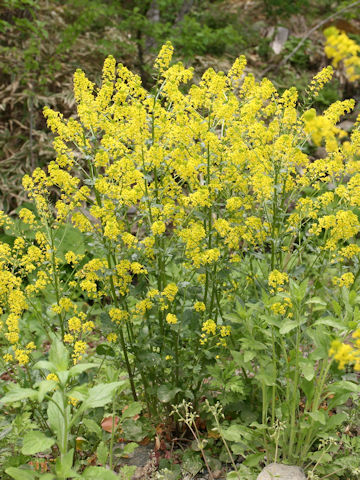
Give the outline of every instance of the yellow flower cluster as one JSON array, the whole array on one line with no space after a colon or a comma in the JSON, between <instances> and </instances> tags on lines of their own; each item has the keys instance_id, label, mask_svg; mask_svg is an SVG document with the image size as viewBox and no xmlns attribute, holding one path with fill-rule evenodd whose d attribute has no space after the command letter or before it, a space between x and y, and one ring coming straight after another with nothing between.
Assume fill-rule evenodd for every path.
<instances>
[{"instance_id":1,"label":"yellow flower cluster","mask_svg":"<svg viewBox=\"0 0 360 480\"><path fill-rule=\"evenodd\" d=\"M355 371L360 371L360 329L358 329L353 333L352 338L356 341L354 341L353 345L343 343L339 340L333 340L329 354L338 362L339 369L343 369L347 365L353 365Z\"/></svg>"},{"instance_id":2,"label":"yellow flower cluster","mask_svg":"<svg viewBox=\"0 0 360 480\"><path fill-rule=\"evenodd\" d=\"M200 339L200 344L205 345L208 341L209 336L218 337L218 341L215 346L221 346L226 347L226 342L225 338L231 334L231 327L223 325L217 325L213 319L209 319L203 322L202 328L202 332Z\"/></svg>"},{"instance_id":3,"label":"yellow flower cluster","mask_svg":"<svg viewBox=\"0 0 360 480\"><path fill-rule=\"evenodd\" d=\"M176 315L169 313L166 316L166 322L171 325L173 325L177 324L178 320Z\"/></svg>"},{"instance_id":4,"label":"yellow flower cluster","mask_svg":"<svg viewBox=\"0 0 360 480\"><path fill-rule=\"evenodd\" d=\"M353 273L351 272L346 272L348 273L344 273L341 277L334 277L332 280L332 281L335 286L343 287L344 286L348 288L354 283L355 278Z\"/></svg>"},{"instance_id":5,"label":"yellow flower cluster","mask_svg":"<svg viewBox=\"0 0 360 480\"><path fill-rule=\"evenodd\" d=\"M268 283L271 288L271 293L284 291L284 286L289 280L288 274L284 272L279 272L278 270L274 270L269 273L268 279Z\"/></svg>"},{"instance_id":6,"label":"yellow flower cluster","mask_svg":"<svg viewBox=\"0 0 360 480\"><path fill-rule=\"evenodd\" d=\"M118 335L116 333L112 332L111 333L107 335L107 340L111 343L115 343L117 341Z\"/></svg>"},{"instance_id":7,"label":"yellow flower cluster","mask_svg":"<svg viewBox=\"0 0 360 480\"><path fill-rule=\"evenodd\" d=\"M276 302L272 304L271 304L270 308L275 315L280 315L284 316L285 315L290 318L294 315L291 311L292 306L293 306L291 301L289 297L285 297L282 302Z\"/></svg>"},{"instance_id":8,"label":"yellow flower cluster","mask_svg":"<svg viewBox=\"0 0 360 480\"><path fill-rule=\"evenodd\" d=\"M333 66L337 67L340 62L342 62L345 70L345 73L349 81L357 81L360 77L360 46L353 40L348 37L345 32L339 30L335 27L329 27L323 32L326 38L325 49L325 53L332 61Z\"/></svg>"},{"instance_id":9,"label":"yellow flower cluster","mask_svg":"<svg viewBox=\"0 0 360 480\"><path fill-rule=\"evenodd\" d=\"M310 84L309 90L310 90L315 97L318 96L319 92L324 86L327 83L332 79L333 73L333 68L330 66L323 68L319 73L314 76Z\"/></svg>"},{"instance_id":10,"label":"yellow flower cluster","mask_svg":"<svg viewBox=\"0 0 360 480\"><path fill-rule=\"evenodd\" d=\"M285 291L289 280L291 257L299 242L307 242L320 253L327 250L346 259L346 272L360 251L354 240L359 232L359 221L356 208L360 206L360 130L356 127L348 137L337 125L341 116L354 108L354 101L335 102L319 116L313 108L299 114L297 89L291 88L280 94L267 78L257 82L252 74L244 74L246 62L241 56L227 74L207 69L198 84L183 88L193 77L193 72L180 63L170 66L173 48L166 43L155 62L158 72L157 94L153 95L143 88L140 78L110 57L104 63L101 88L96 88L80 69L73 77L78 118L67 119L48 107L43 111L54 134L55 160L45 169L38 169L23 178L24 187L38 210L36 216L29 210L22 210L21 219L35 230L37 221L47 226L30 245L19 236L12 247L0 243L0 304L5 325L4 337L9 348L26 349L19 344L22 317L31 301L48 287L55 290L57 301L49 310L73 354L74 363L80 361L86 350L84 336L96 327L71 300L71 290L80 291L80 297L108 312L117 333L110 333L108 339L115 342L124 329L126 345L134 340L137 331L157 333L167 325L186 325L179 313L192 306L205 322L197 327L196 335L204 346L212 336L221 347L230 333L229 326L219 325L223 300L234 298L244 283L238 277L256 279L251 289L262 283L247 263L252 254L271 258L268 283L271 294ZM87 258L72 251L58 254L53 238L68 223L82 232L94 247ZM333 69L327 68L314 77L309 89L315 96L331 77ZM324 158L314 160L305 153L304 144L311 139L314 145L325 145ZM274 314L291 316L291 301L272 298ZM347 273L334 282L338 285L350 285L352 277ZM69 279L64 280L59 273L65 258ZM0 225L9 221L0 213Z\"/></svg>"}]
</instances>

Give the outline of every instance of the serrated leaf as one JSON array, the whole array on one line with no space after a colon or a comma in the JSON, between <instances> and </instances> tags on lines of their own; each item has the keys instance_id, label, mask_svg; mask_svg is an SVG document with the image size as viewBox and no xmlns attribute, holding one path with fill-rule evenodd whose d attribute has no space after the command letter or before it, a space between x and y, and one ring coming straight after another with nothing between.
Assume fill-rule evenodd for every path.
<instances>
[{"instance_id":1,"label":"serrated leaf","mask_svg":"<svg viewBox=\"0 0 360 480\"><path fill-rule=\"evenodd\" d=\"M157 392L157 396L160 401L164 403L168 403L175 398L176 394L181 390L179 388L175 388L172 386L163 384L158 388Z\"/></svg>"},{"instance_id":2,"label":"serrated leaf","mask_svg":"<svg viewBox=\"0 0 360 480\"><path fill-rule=\"evenodd\" d=\"M142 408L142 407L141 403L137 402L132 402L128 407L123 410L122 416L122 420L126 419L124 418L129 418L133 417L141 412Z\"/></svg>"},{"instance_id":3,"label":"serrated leaf","mask_svg":"<svg viewBox=\"0 0 360 480\"><path fill-rule=\"evenodd\" d=\"M96 347L96 351L97 355L103 355L111 357L115 357L115 352L113 348L109 345L105 344L101 344Z\"/></svg>"},{"instance_id":4,"label":"serrated leaf","mask_svg":"<svg viewBox=\"0 0 360 480\"><path fill-rule=\"evenodd\" d=\"M247 456L243 463L247 466L252 467L259 465L259 464L264 457L265 453L263 452L258 452L260 453L251 454Z\"/></svg>"},{"instance_id":5,"label":"serrated leaf","mask_svg":"<svg viewBox=\"0 0 360 480\"><path fill-rule=\"evenodd\" d=\"M327 417L326 413L322 410L319 410L315 412L309 412L309 416L316 422L321 423L319 424L325 425L326 423Z\"/></svg>"},{"instance_id":6,"label":"serrated leaf","mask_svg":"<svg viewBox=\"0 0 360 480\"><path fill-rule=\"evenodd\" d=\"M26 388L22 388L17 385L15 385L0 401L0 402L4 404L11 403L22 400L30 398L31 399L33 399L37 397L38 392L32 389Z\"/></svg>"},{"instance_id":7,"label":"serrated leaf","mask_svg":"<svg viewBox=\"0 0 360 480\"><path fill-rule=\"evenodd\" d=\"M115 473L103 467L95 466L91 466L93 467L89 467L83 472L82 477L85 480L118 480L119 478ZM136 467L135 467L133 471L135 471Z\"/></svg>"},{"instance_id":8,"label":"serrated leaf","mask_svg":"<svg viewBox=\"0 0 360 480\"><path fill-rule=\"evenodd\" d=\"M56 369L55 365L52 362L44 360L40 360L32 367L35 369L43 369L51 371L49 372L54 372Z\"/></svg>"},{"instance_id":9,"label":"serrated leaf","mask_svg":"<svg viewBox=\"0 0 360 480\"><path fill-rule=\"evenodd\" d=\"M62 416L66 413L62 410L60 411L59 407L62 407L62 396L60 392L56 391L51 398L55 401L49 401L47 410L48 422L51 429L56 435L60 443L61 443L65 433L64 428L64 416ZM71 409L68 405L67 410Z\"/></svg>"},{"instance_id":10,"label":"serrated leaf","mask_svg":"<svg viewBox=\"0 0 360 480\"><path fill-rule=\"evenodd\" d=\"M126 444L122 452L121 453L122 456L126 456L131 454L137 449L139 445L138 444L134 442L129 442L131 443Z\"/></svg>"},{"instance_id":11,"label":"serrated leaf","mask_svg":"<svg viewBox=\"0 0 360 480\"><path fill-rule=\"evenodd\" d=\"M68 368L69 358L69 354L67 349L62 342L58 339L54 337L49 353L49 359L51 363L55 366L56 371L66 371Z\"/></svg>"},{"instance_id":12,"label":"serrated leaf","mask_svg":"<svg viewBox=\"0 0 360 480\"><path fill-rule=\"evenodd\" d=\"M108 449L105 443L103 441L101 442L100 442L97 448L96 452L98 463L102 465L106 465L106 463L108 456Z\"/></svg>"},{"instance_id":13,"label":"serrated leaf","mask_svg":"<svg viewBox=\"0 0 360 480\"><path fill-rule=\"evenodd\" d=\"M39 383L38 400L38 402L41 403L47 393L53 390L57 387L58 383L56 381L52 380L44 380Z\"/></svg>"},{"instance_id":14,"label":"serrated leaf","mask_svg":"<svg viewBox=\"0 0 360 480\"><path fill-rule=\"evenodd\" d=\"M315 304L323 306L326 306L327 304L324 300L319 297L313 297L306 301L306 304Z\"/></svg>"},{"instance_id":15,"label":"serrated leaf","mask_svg":"<svg viewBox=\"0 0 360 480\"><path fill-rule=\"evenodd\" d=\"M310 381L314 378L315 374L314 366L312 361L310 360L304 360L300 362L300 366L301 372L302 373L306 380Z\"/></svg>"},{"instance_id":16,"label":"serrated leaf","mask_svg":"<svg viewBox=\"0 0 360 480\"><path fill-rule=\"evenodd\" d=\"M84 409L89 408L94 408L101 407L112 401L113 395L115 391L121 387L124 387L128 382L124 380L125 381L114 382L106 384L100 384L90 389L88 396L85 400L83 405Z\"/></svg>"},{"instance_id":17,"label":"serrated leaf","mask_svg":"<svg viewBox=\"0 0 360 480\"><path fill-rule=\"evenodd\" d=\"M69 372L71 378L72 376L78 375L89 369L94 368L98 368L98 365L93 363L86 363L82 364L78 364L72 367Z\"/></svg>"},{"instance_id":18,"label":"serrated leaf","mask_svg":"<svg viewBox=\"0 0 360 480\"><path fill-rule=\"evenodd\" d=\"M100 439L102 435L102 431L100 427L95 421L91 419L85 418L82 423L84 424L86 428L89 433L95 433Z\"/></svg>"},{"instance_id":19,"label":"serrated leaf","mask_svg":"<svg viewBox=\"0 0 360 480\"><path fill-rule=\"evenodd\" d=\"M15 480L32 480L36 479L36 473L33 471L17 468L14 467L10 467L5 470L5 473Z\"/></svg>"},{"instance_id":20,"label":"serrated leaf","mask_svg":"<svg viewBox=\"0 0 360 480\"><path fill-rule=\"evenodd\" d=\"M80 478L81 476L76 472L72 469L74 452L74 449L70 449L66 454L61 456L56 459L55 470L57 477L64 478Z\"/></svg>"},{"instance_id":21,"label":"serrated leaf","mask_svg":"<svg viewBox=\"0 0 360 480\"><path fill-rule=\"evenodd\" d=\"M228 427L230 428L225 429L221 428L221 434L225 439L226 440L233 442L240 442L242 437L243 437L244 431L244 427L240 425L235 424Z\"/></svg>"},{"instance_id":22,"label":"serrated leaf","mask_svg":"<svg viewBox=\"0 0 360 480\"><path fill-rule=\"evenodd\" d=\"M279 333L282 335L284 335L288 333L294 329L297 328L298 324L298 323L292 320L288 319L284 321L280 328Z\"/></svg>"},{"instance_id":23,"label":"serrated leaf","mask_svg":"<svg viewBox=\"0 0 360 480\"><path fill-rule=\"evenodd\" d=\"M21 452L25 455L33 455L40 452L43 452L51 448L55 443L55 439L48 437L43 433L39 431L32 431L25 434L23 441L23 446Z\"/></svg>"}]
</instances>

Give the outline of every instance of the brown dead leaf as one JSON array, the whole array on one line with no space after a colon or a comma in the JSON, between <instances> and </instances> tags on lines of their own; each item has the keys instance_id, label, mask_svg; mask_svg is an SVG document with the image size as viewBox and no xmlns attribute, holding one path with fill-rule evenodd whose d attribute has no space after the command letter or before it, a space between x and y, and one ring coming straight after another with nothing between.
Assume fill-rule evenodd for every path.
<instances>
[{"instance_id":1,"label":"brown dead leaf","mask_svg":"<svg viewBox=\"0 0 360 480\"><path fill-rule=\"evenodd\" d=\"M103 430L108 432L111 433L113 428L113 417L111 416L104 418L101 424L101 426ZM115 430L117 427L120 419L117 415L116 417L115 415L114 422Z\"/></svg>"}]
</instances>

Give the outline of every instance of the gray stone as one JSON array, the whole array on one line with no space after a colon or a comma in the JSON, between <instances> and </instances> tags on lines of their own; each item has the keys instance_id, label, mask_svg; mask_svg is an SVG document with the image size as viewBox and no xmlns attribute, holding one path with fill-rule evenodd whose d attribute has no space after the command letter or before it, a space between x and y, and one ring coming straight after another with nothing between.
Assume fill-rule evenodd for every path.
<instances>
[{"instance_id":1,"label":"gray stone","mask_svg":"<svg viewBox=\"0 0 360 480\"><path fill-rule=\"evenodd\" d=\"M350 120L345 120L336 125L336 127L346 131L347 132L349 132L353 127L355 122L349 121Z\"/></svg>"},{"instance_id":2,"label":"gray stone","mask_svg":"<svg viewBox=\"0 0 360 480\"><path fill-rule=\"evenodd\" d=\"M294 466L289 466L281 464L273 463L264 468L260 474L258 475L257 480L307 480L301 468Z\"/></svg>"},{"instance_id":3,"label":"gray stone","mask_svg":"<svg viewBox=\"0 0 360 480\"><path fill-rule=\"evenodd\" d=\"M289 31L287 28L283 27L277 27L277 29L275 37L272 43L271 44L271 48L273 49L274 53L278 55L282 50L287 40L289 35Z\"/></svg>"}]
</instances>

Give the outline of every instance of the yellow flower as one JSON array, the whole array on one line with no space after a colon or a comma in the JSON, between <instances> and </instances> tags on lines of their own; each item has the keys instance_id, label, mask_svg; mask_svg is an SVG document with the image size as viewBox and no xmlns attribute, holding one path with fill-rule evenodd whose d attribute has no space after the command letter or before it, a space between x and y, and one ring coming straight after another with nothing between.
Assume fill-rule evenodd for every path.
<instances>
[{"instance_id":1,"label":"yellow flower","mask_svg":"<svg viewBox=\"0 0 360 480\"><path fill-rule=\"evenodd\" d=\"M169 67L172 57L174 49L171 43L172 42L166 42L162 47L155 61L154 67L158 69L160 73L163 73Z\"/></svg>"},{"instance_id":2,"label":"yellow flower","mask_svg":"<svg viewBox=\"0 0 360 480\"><path fill-rule=\"evenodd\" d=\"M269 286L273 288L271 288L271 292L279 291L284 291L284 286L289 280L289 278L287 274L283 272L284 273L277 271L279 270L273 270L270 274L269 273L268 280Z\"/></svg>"},{"instance_id":3,"label":"yellow flower","mask_svg":"<svg viewBox=\"0 0 360 480\"><path fill-rule=\"evenodd\" d=\"M73 360L74 364L77 364L79 362L77 361L81 361L82 357L86 350L87 345L86 344L84 341L80 340L79 340L75 342L74 347Z\"/></svg>"},{"instance_id":4,"label":"yellow flower","mask_svg":"<svg viewBox=\"0 0 360 480\"><path fill-rule=\"evenodd\" d=\"M47 375L46 380L52 380L58 382L59 382L59 379L57 375L53 373L51 373Z\"/></svg>"},{"instance_id":5,"label":"yellow flower","mask_svg":"<svg viewBox=\"0 0 360 480\"><path fill-rule=\"evenodd\" d=\"M332 59L332 63L334 67L338 66L339 62L343 62L343 67L344 65L346 75L350 81L357 81L360 77L359 71L360 65L360 46L353 40L348 37L345 32L340 31L335 27L329 27L324 32L325 37L326 37L325 52L328 58Z\"/></svg>"},{"instance_id":6,"label":"yellow flower","mask_svg":"<svg viewBox=\"0 0 360 480\"><path fill-rule=\"evenodd\" d=\"M74 397L70 396L69 395L68 403L71 405L75 407L79 402L79 400Z\"/></svg>"},{"instance_id":7,"label":"yellow flower","mask_svg":"<svg viewBox=\"0 0 360 480\"><path fill-rule=\"evenodd\" d=\"M178 288L176 284L172 283L171 283L167 285L162 292L162 295L167 298L167 299L169 302L173 302L178 291Z\"/></svg>"},{"instance_id":8,"label":"yellow flower","mask_svg":"<svg viewBox=\"0 0 360 480\"><path fill-rule=\"evenodd\" d=\"M206 310L206 307L204 303L202 302L196 302L194 305L194 307L195 311L200 312L202 312Z\"/></svg>"},{"instance_id":9,"label":"yellow flower","mask_svg":"<svg viewBox=\"0 0 360 480\"><path fill-rule=\"evenodd\" d=\"M67 343L73 343L74 341L74 336L70 334L65 334L64 337L64 342Z\"/></svg>"},{"instance_id":10,"label":"yellow flower","mask_svg":"<svg viewBox=\"0 0 360 480\"><path fill-rule=\"evenodd\" d=\"M113 333L108 334L107 336L107 340L111 343L115 343L118 337L117 334L112 332Z\"/></svg>"},{"instance_id":11,"label":"yellow flower","mask_svg":"<svg viewBox=\"0 0 360 480\"><path fill-rule=\"evenodd\" d=\"M211 334L214 335L216 334L216 330L217 326L213 319L209 319L205 321L202 326L202 331L209 335Z\"/></svg>"},{"instance_id":12,"label":"yellow flower","mask_svg":"<svg viewBox=\"0 0 360 480\"><path fill-rule=\"evenodd\" d=\"M338 286L341 287L345 286L346 288L350 288L350 287L354 282L355 278L353 273L351 272L346 272L348 273L344 273L340 278L338 277L334 277L332 280L333 284Z\"/></svg>"},{"instance_id":13,"label":"yellow flower","mask_svg":"<svg viewBox=\"0 0 360 480\"><path fill-rule=\"evenodd\" d=\"M314 96L318 96L319 92L324 86L327 83L332 79L333 73L333 69L331 66L327 66L314 76L310 84L309 90L312 92Z\"/></svg>"},{"instance_id":14,"label":"yellow flower","mask_svg":"<svg viewBox=\"0 0 360 480\"><path fill-rule=\"evenodd\" d=\"M162 221L157 221L153 223L151 227L152 233L155 235L160 235L165 232L166 228L166 226L164 222Z\"/></svg>"},{"instance_id":15,"label":"yellow flower","mask_svg":"<svg viewBox=\"0 0 360 480\"><path fill-rule=\"evenodd\" d=\"M29 209L25 208L24 208L20 210L19 215L23 222L31 226L32 225L35 223L35 216Z\"/></svg>"},{"instance_id":16,"label":"yellow flower","mask_svg":"<svg viewBox=\"0 0 360 480\"><path fill-rule=\"evenodd\" d=\"M168 313L166 317L166 320L168 324L177 324L178 320L176 316L176 315L169 313Z\"/></svg>"}]
</instances>

